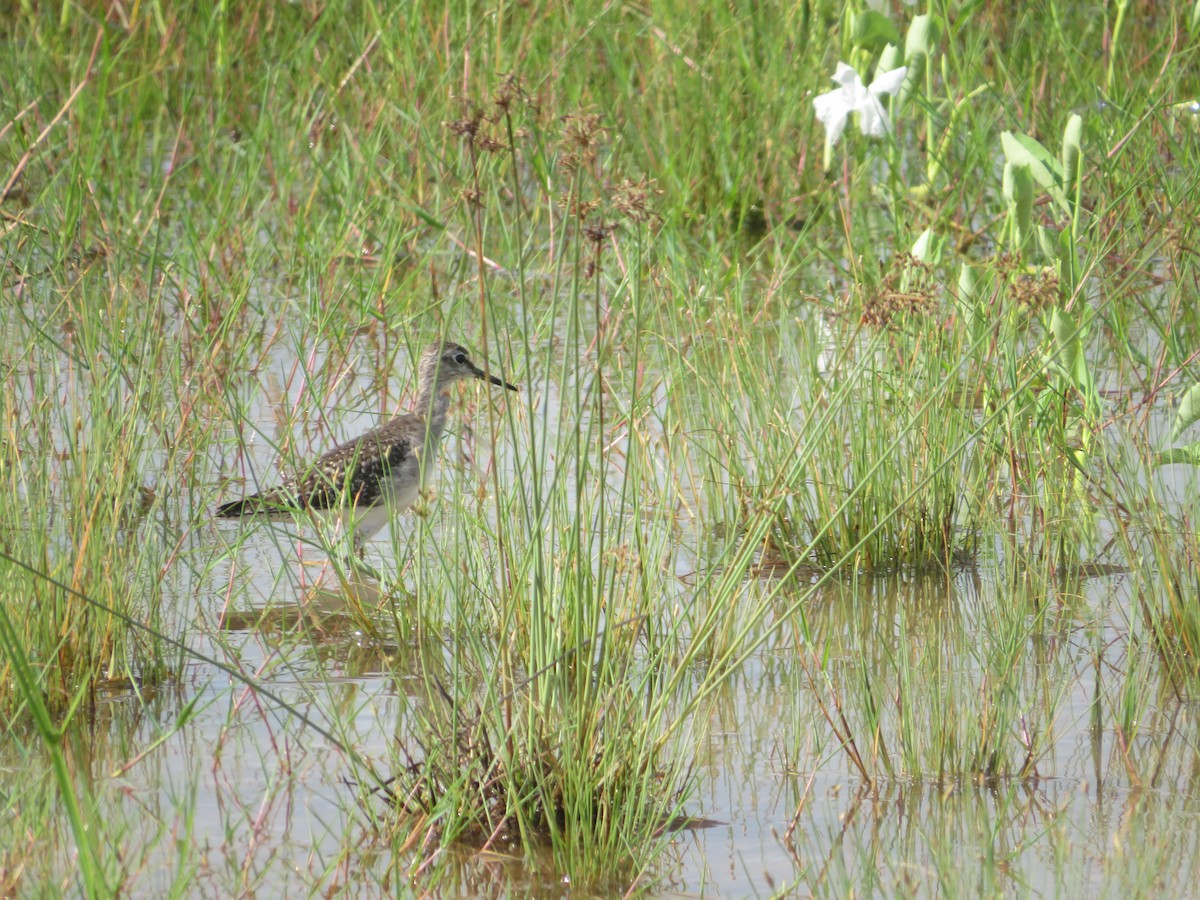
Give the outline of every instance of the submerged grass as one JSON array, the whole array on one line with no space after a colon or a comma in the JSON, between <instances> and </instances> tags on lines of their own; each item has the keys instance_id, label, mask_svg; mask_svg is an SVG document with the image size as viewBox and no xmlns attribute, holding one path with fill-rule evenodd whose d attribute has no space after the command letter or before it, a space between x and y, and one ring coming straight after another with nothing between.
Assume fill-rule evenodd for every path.
<instances>
[{"instance_id":1,"label":"submerged grass","mask_svg":"<svg viewBox=\"0 0 1200 900\"><path fill-rule=\"evenodd\" d=\"M263 691L228 695L227 730L281 678L303 698L268 729L274 751L315 721L351 748L373 703L339 693L340 633L357 632L362 669L386 669L396 682L391 734L375 728L370 760L346 753L358 790L338 789L339 843L316 877L332 887L370 853L385 857L380 884L453 885L445 848L456 842L511 853L593 892L649 892L672 877L671 841L701 810L707 747L734 685L774 655L787 660L784 757L809 780L835 768L875 797L938 788L928 829L826 864L822 826L788 831L795 878L815 894L924 889L895 861L920 855L946 892L1009 889L1011 865L1073 813L1056 811L1031 830L1023 794L1056 771L1064 723L1085 719L1116 760L1101 777L1123 787L1185 780L1179 763L1193 724L1180 709L1197 679L1192 489L1161 466L1166 401L1195 381L1196 78L1189 63L1196 11L1177 3L1109 17L1049 5L1015 15L982 5L930 4L923 12L823 3L765 9L518 5L500 10L340 4L18 8L0 18L0 181L6 315L0 320L0 546L14 565L0 588L0 710L11 725L33 718L64 797L90 797L88 781L56 765L57 743L106 689L190 684L188 647L210 649ZM465 340L523 391L505 401L466 394L444 449L439 494L395 531L379 589L314 580L285 537L213 528L212 506L405 406L407 361L434 336ZM840 58L868 77L906 63L887 138L873 142L851 120L840 143L826 147L811 105ZM258 763L279 777L256 817L243 800L219 814L226 844L248 846L212 869L217 890L264 890L275 878L266 827L294 773L284 751ZM64 851L14 839L0 864L0 888L49 885ZM979 569L991 573L976 596L920 601L874 578L941 586ZM121 839L123 825L68 808L80 860ZM1054 862L1037 876L1060 889L1090 867L1066 838L1054 837ZM213 622L289 622L285 642L258 626L263 658ZM127 890L143 873L93 866L80 875L87 891ZM1129 573L1130 590L1098 603L1086 580L1100 566ZM985 865L970 883L949 849L965 828ZM1114 863L1102 882L1158 886L1150 869ZM393 773L387 791L372 791L370 764ZM331 541L298 523L320 558ZM181 797L177 813L191 835L194 802ZM307 643L320 665L295 675Z\"/></svg>"}]
</instances>

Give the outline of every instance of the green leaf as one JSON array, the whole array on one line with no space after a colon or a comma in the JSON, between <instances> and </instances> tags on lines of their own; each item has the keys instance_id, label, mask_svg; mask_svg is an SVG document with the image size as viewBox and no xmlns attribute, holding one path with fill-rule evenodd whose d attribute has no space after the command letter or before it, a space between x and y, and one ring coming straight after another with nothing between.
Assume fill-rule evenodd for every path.
<instances>
[{"instance_id":1,"label":"green leaf","mask_svg":"<svg viewBox=\"0 0 1200 900\"><path fill-rule=\"evenodd\" d=\"M1039 225L1037 228L1037 234L1039 246L1043 254L1049 259L1057 259L1060 253L1059 246L1059 234L1054 229Z\"/></svg>"},{"instance_id":2,"label":"green leaf","mask_svg":"<svg viewBox=\"0 0 1200 900\"><path fill-rule=\"evenodd\" d=\"M1071 228L1064 228L1057 236L1058 250L1057 254L1060 289L1063 297L1069 297L1073 295L1079 279L1078 272L1078 253L1073 233Z\"/></svg>"},{"instance_id":3,"label":"green leaf","mask_svg":"<svg viewBox=\"0 0 1200 900\"><path fill-rule=\"evenodd\" d=\"M1035 139L1023 134L1002 131L1001 142L1006 158L1013 166L1028 166L1032 178L1049 192L1056 203L1069 212L1069 206L1063 188L1063 170L1060 161Z\"/></svg>"},{"instance_id":4,"label":"green leaf","mask_svg":"<svg viewBox=\"0 0 1200 900\"><path fill-rule=\"evenodd\" d=\"M934 235L931 229L926 229L912 246L911 255L919 261L927 263L936 262L936 255L934 241Z\"/></svg>"},{"instance_id":5,"label":"green leaf","mask_svg":"<svg viewBox=\"0 0 1200 900\"><path fill-rule=\"evenodd\" d=\"M1200 382L1190 387L1184 394L1180 404L1170 436L1170 440L1175 441L1189 427L1200 419Z\"/></svg>"},{"instance_id":6,"label":"green leaf","mask_svg":"<svg viewBox=\"0 0 1200 900\"><path fill-rule=\"evenodd\" d=\"M920 56L930 57L936 48L939 41L939 23L936 17L928 15L918 15L913 19L906 36L905 43L905 61L910 65Z\"/></svg>"},{"instance_id":7,"label":"green leaf","mask_svg":"<svg viewBox=\"0 0 1200 900\"><path fill-rule=\"evenodd\" d=\"M1082 173L1082 157L1083 119L1076 114L1070 117L1064 131L1061 155L1063 178L1063 186L1068 211L1073 217L1071 232L1078 227L1078 212L1077 205L1081 195Z\"/></svg>"},{"instance_id":8,"label":"green leaf","mask_svg":"<svg viewBox=\"0 0 1200 900\"><path fill-rule=\"evenodd\" d=\"M1076 358L1081 349L1079 330L1071 317L1057 306L1052 312L1051 321L1051 328L1055 341L1055 357L1067 372L1073 372Z\"/></svg>"},{"instance_id":9,"label":"green leaf","mask_svg":"<svg viewBox=\"0 0 1200 900\"><path fill-rule=\"evenodd\" d=\"M880 55L879 60L875 68L874 73L875 77L898 68L904 64L904 60L900 50L895 44L888 44ZM905 83L907 84L910 78L906 74Z\"/></svg>"},{"instance_id":10,"label":"green leaf","mask_svg":"<svg viewBox=\"0 0 1200 900\"><path fill-rule=\"evenodd\" d=\"M1004 167L1002 184L1004 196L1009 206L1010 219L1015 228L1017 249L1023 249L1031 233L1033 194L1033 179L1028 165L1009 162Z\"/></svg>"},{"instance_id":11,"label":"green leaf","mask_svg":"<svg viewBox=\"0 0 1200 900\"><path fill-rule=\"evenodd\" d=\"M973 301L977 285L977 276L974 268L968 263L964 262L960 271L960 275L958 281L958 291L959 299L964 302L968 302Z\"/></svg>"},{"instance_id":12,"label":"green leaf","mask_svg":"<svg viewBox=\"0 0 1200 900\"><path fill-rule=\"evenodd\" d=\"M872 10L865 10L858 13L854 16L852 40L856 45L873 49L889 43L900 44L900 35L894 24L882 13Z\"/></svg>"},{"instance_id":13,"label":"green leaf","mask_svg":"<svg viewBox=\"0 0 1200 900\"><path fill-rule=\"evenodd\" d=\"M978 279L975 269L968 263L964 263L961 268L957 284L955 303L969 339L974 349L982 348L985 344L990 322L976 297L978 286Z\"/></svg>"},{"instance_id":14,"label":"green leaf","mask_svg":"<svg viewBox=\"0 0 1200 900\"><path fill-rule=\"evenodd\" d=\"M1156 454L1154 458L1154 465L1158 466L1170 464L1187 464L1200 467L1200 443L1193 443L1182 447L1169 449Z\"/></svg>"},{"instance_id":15,"label":"green leaf","mask_svg":"<svg viewBox=\"0 0 1200 900\"><path fill-rule=\"evenodd\" d=\"M1070 118L1064 131L1062 150L1062 171L1063 183L1068 191L1074 192L1080 172L1082 147L1083 119L1077 114L1073 114Z\"/></svg>"},{"instance_id":16,"label":"green leaf","mask_svg":"<svg viewBox=\"0 0 1200 900\"><path fill-rule=\"evenodd\" d=\"M1042 145L1035 139L1027 135L1005 131L1001 135L1002 146L1007 160L1015 165L1028 165L1035 180L1044 187L1049 188L1062 185L1062 168L1058 160Z\"/></svg>"},{"instance_id":17,"label":"green leaf","mask_svg":"<svg viewBox=\"0 0 1200 900\"><path fill-rule=\"evenodd\" d=\"M1083 347L1084 326L1078 326L1069 314L1057 307L1052 311L1051 326L1055 341L1055 360L1061 365L1073 387L1080 393L1090 413L1095 414L1099 409L1099 399Z\"/></svg>"}]
</instances>

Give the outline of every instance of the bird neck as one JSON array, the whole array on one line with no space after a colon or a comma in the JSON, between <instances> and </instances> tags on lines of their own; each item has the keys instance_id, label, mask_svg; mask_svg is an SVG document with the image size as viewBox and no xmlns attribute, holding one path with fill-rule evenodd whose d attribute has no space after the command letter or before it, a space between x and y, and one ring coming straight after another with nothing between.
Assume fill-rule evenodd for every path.
<instances>
[{"instance_id":1,"label":"bird neck","mask_svg":"<svg viewBox=\"0 0 1200 900\"><path fill-rule=\"evenodd\" d=\"M426 439L426 445L437 445L444 428L450 402L449 391L447 387L440 390L423 389L418 396L416 410L417 414L427 418Z\"/></svg>"}]
</instances>

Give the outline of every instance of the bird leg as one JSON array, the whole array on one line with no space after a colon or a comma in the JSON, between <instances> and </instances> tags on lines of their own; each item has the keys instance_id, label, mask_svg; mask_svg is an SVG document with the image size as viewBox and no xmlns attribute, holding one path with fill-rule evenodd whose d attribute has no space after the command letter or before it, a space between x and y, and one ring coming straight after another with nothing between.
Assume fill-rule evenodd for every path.
<instances>
[{"instance_id":1,"label":"bird leg","mask_svg":"<svg viewBox=\"0 0 1200 900\"><path fill-rule=\"evenodd\" d=\"M353 573L364 575L378 582L382 582L382 577L376 569L365 561L365 541L360 538L359 534L355 532L350 547L330 556L336 560L339 568L346 574Z\"/></svg>"}]
</instances>

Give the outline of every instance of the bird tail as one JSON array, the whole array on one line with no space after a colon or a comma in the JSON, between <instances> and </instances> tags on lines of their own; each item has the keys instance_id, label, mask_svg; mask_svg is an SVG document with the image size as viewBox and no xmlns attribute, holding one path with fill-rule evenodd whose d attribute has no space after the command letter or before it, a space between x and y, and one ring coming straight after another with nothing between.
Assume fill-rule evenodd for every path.
<instances>
[{"instance_id":1,"label":"bird tail","mask_svg":"<svg viewBox=\"0 0 1200 900\"><path fill-rule=\"evenodd\" d=\"M216 517L231 518L236 518L254 510L258 506L254 501L258 499L256 495L255 497L244 498L224 503L218 506L215 511Z\"/></svg>"}]
</instances>

